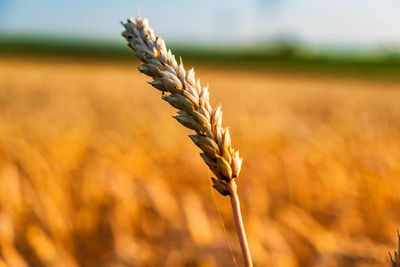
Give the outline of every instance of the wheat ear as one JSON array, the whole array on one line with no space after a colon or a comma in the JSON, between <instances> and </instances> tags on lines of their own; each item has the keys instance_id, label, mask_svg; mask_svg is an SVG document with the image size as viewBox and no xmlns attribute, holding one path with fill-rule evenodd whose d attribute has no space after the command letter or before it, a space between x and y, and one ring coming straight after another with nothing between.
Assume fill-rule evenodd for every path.
<instances>
[{"instance_id":1,"label":"wheat ear","mask_svg":"<svg viewBox=\"0 0 400 267\"><path fill-rule=\"evenodd\" d=\"M126 30L121 34L127 41L130 48L135 52L136 56L143 64L139 67L139 71L153 78L151 85L162 92L162 99L166 101L172 106L179 110L174 118L184 126L193 130L197 133L189 136L192 140L202 151L201 156L210 169L217 177L212 179L214 188L224 196L229 195L231 198L231 202L237 230L244 259L245 266L252 266L252 263L241 216L236 184L234 179L238 177L241 168L242 160L239 156L239 152L232 149L229 128L222 128L222 113L220 105L214 109L210 106L208 88L200 86L200 81L195 79L195 73L193 69L186 71L180 59L179 65L171 51L167 50L164 40L159 36L155 35L147 20L139 17L128 19L126 23L122 23Z\"/></svg>"}]
</instances>

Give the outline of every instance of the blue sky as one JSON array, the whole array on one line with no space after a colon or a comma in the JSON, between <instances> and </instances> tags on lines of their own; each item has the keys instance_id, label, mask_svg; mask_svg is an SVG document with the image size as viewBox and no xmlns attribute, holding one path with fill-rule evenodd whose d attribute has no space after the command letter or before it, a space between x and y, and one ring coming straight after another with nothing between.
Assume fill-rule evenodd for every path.
<instances>
[{"instance_id":1,"label":"blue sky","mask_svg":"<svg viewBox=\"0 0 400 267\"><path fill-rule=\"evenodd\" d=\"M247 43L262 42L277 38L290 37L310 45L343 47L394 46L400 46L400 0L205 0L199 1L171 0L167 1L157 0L140 1L134 0L64 0L0 0L0 32L77 36L82 37L112 39L119 40L121 29L120 20L135 15L139 7L143 16L149 17L151 25L168 41L177 41L211 43Z\"/></svg>"}]
</instances>

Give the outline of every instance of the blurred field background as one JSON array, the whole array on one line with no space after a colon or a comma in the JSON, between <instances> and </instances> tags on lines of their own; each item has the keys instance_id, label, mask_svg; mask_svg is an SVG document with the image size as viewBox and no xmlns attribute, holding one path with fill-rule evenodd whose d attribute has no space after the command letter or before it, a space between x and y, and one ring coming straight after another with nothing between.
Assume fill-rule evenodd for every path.
<instances>
[{"instance_id":1,"label":"blurred field background","mask_svg":"<svg viewBox=\"0 0 400 267\"><path fill-rule=\"evenodd\" d=\"M137 71L138 64L122 41L78 38L7 32L4 26L0 41L0 266L241 266L241 254L228 200L211 189L210 174L187 135L191 133L171 118L175 111L160 99L160 93L146 83L148 79ZM214 106L221 103L224 111L224 124L230 127L234 147L239 148L244 161L241 176L237 181L249 243L256 266L292 267L299 266L390 266L388 252L396 247L396 231L400 226L400 64L398 50L356 48L348 49L317 49L288 40L236 45L228 44L188 44L172 37L172 46L186 63L186 68L194 67L203 84L210 83L211 101ZM149 8L145 14L152 18Z\"/></svg>"}]
</instances>

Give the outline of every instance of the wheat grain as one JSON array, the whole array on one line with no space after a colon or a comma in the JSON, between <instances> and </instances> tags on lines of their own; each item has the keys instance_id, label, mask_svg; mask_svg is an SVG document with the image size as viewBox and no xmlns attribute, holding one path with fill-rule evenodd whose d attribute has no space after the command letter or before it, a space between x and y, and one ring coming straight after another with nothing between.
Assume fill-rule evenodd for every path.
<instances>
[{"instance_id":1,"label":"wheat grain","mask_svg":"<svg viewBox=\"0 0 400 267\"><path fill-rule=\"evenodd\" d=\"M128 19L127 23L123 23L126 30L122 34L128 42L128 44L136 53L137 58L144 62L138 69L143 73L150 76L155 80L149 83L163 93L162 99L166 101L172 106L178 109L178 115L173 117L179 122L186 127L196 131L196 135L190 135L191 140L202 150L202 157L212 172L216 175L217 179L213 179L215 188L222 194L226 195L228 191L227 185L232 179L237 178L240 172L242 161L238 152L233 149L228 128L222 127L222 111L220 106L214 109L210 106L208 87L202 87L199 80L195 81L195 73L193 69L186 71L181 59L179 65L171 51L166 49L164 40L160 37L155 35L153 29L148 25L148 20L139 17Z\"/></svg>"},{"instance_id":2,"label":"wheat grain","mask_svg":"<svg viewBox=\"0 0 400 267\"><path fill-rule=\"evenodd\" d=\"M236 184L234 180L239 175L242 162L238 152L233 149L228 128L222 127L222 111L220 106L214 109L210 106L208 87L202 87L199 80L195 80L195 73L193 69L186 71L180 58L179 65L171 51L167 49L164 41L160 36L156 36L147 19L139 17L128 19L126 23L121 24L126 28L122 34L128 42L128 46L134 50L137 58L144 63L138 69L143 73L153 78L151 85L162 92L162 99L166 101L172 106L179 110L174 118L184 126L195 131L197 133L188 137L202 150L201 156L210 169L217 177L212 179L214 188L224 196L230 195L232 207L238 235L243 255L245 266L252 266L252 263L241 216Z\"/></svg>"}]
</instances>

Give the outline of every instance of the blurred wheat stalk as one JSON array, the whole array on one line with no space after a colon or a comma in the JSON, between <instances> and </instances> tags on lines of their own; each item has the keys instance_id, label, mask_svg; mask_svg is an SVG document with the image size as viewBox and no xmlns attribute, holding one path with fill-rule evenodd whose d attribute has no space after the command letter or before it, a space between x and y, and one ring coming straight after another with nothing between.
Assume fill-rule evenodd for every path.
<instances>
[{"instance_id":1,"label":"blurred wheat stalk","mask_svg":"<svg viewBox=\"0 0 400 267\"><path fill-rule=\"evenodd\" d=\"M392 256L389 251L389 254L390 258L392 267L400 267L400 234L398 230L397 234L398 238L398 250L394 252L394 256L392 258Z\"/></svg>"},{"instance_id":2,"label":"blurred wheat stalk","mask_svg":"<svg viewBox=\"0 0 400 267\"><path fill-rule=\"evenodd\" d=\"M138 69L143 73L153 78L151 85L162 92L162 99L166 101L172 106L178 109L178 115L173 117L184 126L195 131L197 133L189 136L192 140L202 151L200 155L217 178L212 178L214 188L224 196L229 194L245 266L252 266L252 262L241 215L236 183L234 179L238 177L241 168L242 160L239 156L239 153L232 148L229 129L222 127L222 113L220 105L214 109L210 106L208 88L200 86L200 81L195 79L195 74L193 69L186 71L181 59L179 65L171 51L167 50L164 40L159 36L155 35L146 18L142 20L140 16L128 19L126 23L122 23L126 30L122 34L128 42L128 46L134 50L137 58L144 63Z\"/></svg>"}]
</instances>

